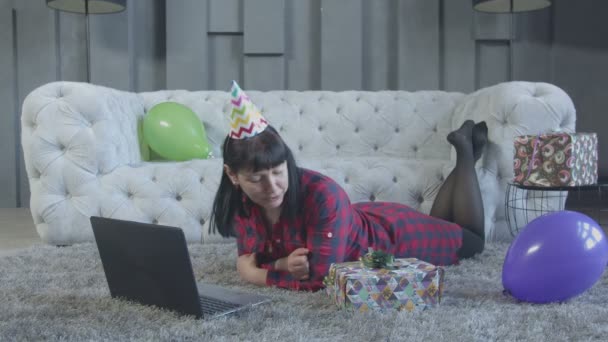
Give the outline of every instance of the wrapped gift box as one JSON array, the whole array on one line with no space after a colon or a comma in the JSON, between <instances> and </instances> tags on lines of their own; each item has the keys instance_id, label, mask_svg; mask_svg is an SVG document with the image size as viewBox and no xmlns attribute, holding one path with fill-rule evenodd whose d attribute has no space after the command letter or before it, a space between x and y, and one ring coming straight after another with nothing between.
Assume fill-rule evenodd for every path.
<instances>
[{"instance_id":1,"label":"wrapped gift box","mask_svg":"<svg viewBox=\"0 0 608 342\"><path fill-rule=\"evenodd\" d=\"M574 133L557 132L537 135L527 135L516 137L514 144L514 183L524 185L547 186L572 186L593 184L597 183L598 164L597 137L596 133Z\"/></svg>"},{"instance_id":2,"label":"wrapped gift box","mask_svg":"<svg viewBox=\"0 0 608 342\"><path fill-rule=\"evenodd\" d=\"M332 264L328 275L325 280L326 292L338 307L363 312L371 310L383 311L387 310L410 311L419 311L436 306L440 303L442 293L444 277L444 269L414 258L395 259L392 268L378 268L374 269L363 266L361 262L349 262Z\"/></svg>"}]
</instances>

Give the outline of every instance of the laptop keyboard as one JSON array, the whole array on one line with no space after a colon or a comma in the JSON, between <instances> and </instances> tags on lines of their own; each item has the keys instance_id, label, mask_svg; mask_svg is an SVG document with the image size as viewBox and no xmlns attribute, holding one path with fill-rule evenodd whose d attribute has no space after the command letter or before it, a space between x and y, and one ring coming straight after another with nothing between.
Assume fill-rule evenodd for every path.
<instances>
[{"instance_id":1,"label":"laptop keyboard","mask_svg":"<svg viewBox=\"0 0 608 342\"><path fill-rule=\"evenodd\" d=\"M218 313L229 311L240 307L241 305L229 302L214 298L204 296L200 296L200 302L203 314L208 315L212 315Z\"/></svg>"}]
</instances>

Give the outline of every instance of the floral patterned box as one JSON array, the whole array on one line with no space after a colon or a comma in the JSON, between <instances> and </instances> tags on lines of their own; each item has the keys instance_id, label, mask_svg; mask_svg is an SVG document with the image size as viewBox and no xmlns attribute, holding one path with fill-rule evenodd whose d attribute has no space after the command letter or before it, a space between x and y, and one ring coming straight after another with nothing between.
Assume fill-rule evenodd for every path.
<instances>
[{"instance_id":1,"label":"floral patterned box","mask_svg":"<svg viewBox=\"0 0 608 342\"><path fill-rule=\"evenodd\" d=\"M556 132L543 134L518 136L514 140L514 183L524 185L547 186L571 186L597 184L598 164L597 134L593 133L575 133Z\"/></svg>"},{"instance_id":2,"label":"floral patterned box","mask_svg":"<svg viewBox=\"0 0 608 342\"><path fill-rule=\"evenodd\" d=\"M419 311L439 305L442 293L444 278L444 269L414 258L394 259L393 267L387 268L366 268L360 261L331 264L329 275L325 278L326 292L332 300L339 308L353 310L358 312L395 310L402 311Z\"/></svg>"}]
</instances>

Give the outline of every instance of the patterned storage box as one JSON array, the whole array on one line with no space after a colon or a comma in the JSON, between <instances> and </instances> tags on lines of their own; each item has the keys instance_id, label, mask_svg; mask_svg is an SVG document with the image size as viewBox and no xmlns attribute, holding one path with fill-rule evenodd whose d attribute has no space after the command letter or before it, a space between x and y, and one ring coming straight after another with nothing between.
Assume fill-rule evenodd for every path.
<instances>
[{"instance_id":1,"label":"patterned storage box","mask_svg":"<svg viewBox=\"0 0 608 342\"><path fill-rule=\"evenodd\" d=\"M570 186L594 184L597 182L598 164L597 135L593 133L566 133L561 132L536 135L527 135L516 137L514 144L514 183L525 185L548 186Z\"/></svg>"},{"instance_id":2,"label":"patterned storage box","mask_svg":"<svg viewBox=\"0 0 608 342\"><path fill-rule=\"evenodd\" d=\"M440 302L443 287L444 275L444 269L414 258L395 259L393 266L389 269L385 268L375 269L365 268L360 261L332 264L328 275L325 280L326 292L338 307L363 312L374 310L420 311L430 307L437 306Z\"/></svg>"}]
</instances>

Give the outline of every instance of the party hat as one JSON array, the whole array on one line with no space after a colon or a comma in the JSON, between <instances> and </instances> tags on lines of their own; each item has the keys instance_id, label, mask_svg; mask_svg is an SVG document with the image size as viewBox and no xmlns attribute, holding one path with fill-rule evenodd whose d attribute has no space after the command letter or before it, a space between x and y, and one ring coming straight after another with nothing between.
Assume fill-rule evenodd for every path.
<instances>
[{"instance_id":1,"label":"party hat","mask_svg":"<svg viewBox=\"0 0 608 342\"><path fill-rule=\"evenodd\" d=\"M259 109L254 105L246 94L234 80L232 84L231 95L232 110L231 115L231 130L229 134L230 138L237 139L243 139L252 137L262 132L268 126L268 122L262 115Z\"/></svg>"}]
</instances>

